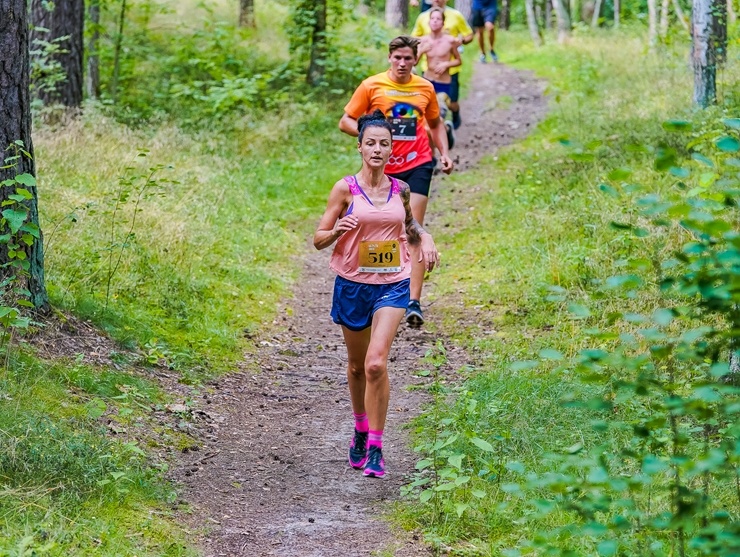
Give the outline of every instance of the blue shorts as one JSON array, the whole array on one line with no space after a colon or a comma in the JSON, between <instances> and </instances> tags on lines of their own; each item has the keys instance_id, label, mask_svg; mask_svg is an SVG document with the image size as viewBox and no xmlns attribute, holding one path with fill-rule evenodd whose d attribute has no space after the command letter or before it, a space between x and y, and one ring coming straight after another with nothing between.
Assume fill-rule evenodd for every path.
<instances>
[{"instance_id":1,"label":"blue shorts","mask_svg":"<svg viewBox=\"0 0 740 557\"><path fill-rule=\"evenodd\" d=\"M495 22L498 12L498 8L497 4L492 6L472 11L470 24L474 28L480 28L484 27L486 22L493 23Z\"/></svg>"},{"instance_id":2,"label":"blue shorts","mask_svg":"<svg viewBox=\"0 0 740 557\"><path fill-rule=\"evenodd\" d=\"M335 282L331 315L334 322L344 326L353 331L361 331L371 326L374 312L383 307L407 308L410 300L410 279L406 279L399 282L387 284L367 284L359 283L337 276Z\"/></svg>"},{"instance_id":3,"label":"blue shorts","mask_svg":"<svg viewBox=\"0 0 740 557\"><path fill-rule=\"evenodd\" d=\"M429 80L432 84L436 94L444 94L450 97L451 91L451 83L442 83L431 80Z\"/></svg>"}]
</instances>

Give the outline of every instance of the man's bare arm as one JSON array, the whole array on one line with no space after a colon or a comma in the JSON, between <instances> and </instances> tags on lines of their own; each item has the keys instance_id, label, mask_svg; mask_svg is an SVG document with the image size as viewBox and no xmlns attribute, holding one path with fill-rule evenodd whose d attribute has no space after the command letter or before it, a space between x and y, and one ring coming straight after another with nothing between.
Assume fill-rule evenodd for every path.
<instances>
[{"instance_id":1,"label":"man's bare arm","mask_svg":"<svg viewBox=\"0 0 740 557\"><path fill-rule=\"evenodd\" d=\"M357 120L353 118L346 113L344 113L339 122L339 129L343 132L351 136L356 137L359 135L357 124Z\"/></svg>"}]
</instances>

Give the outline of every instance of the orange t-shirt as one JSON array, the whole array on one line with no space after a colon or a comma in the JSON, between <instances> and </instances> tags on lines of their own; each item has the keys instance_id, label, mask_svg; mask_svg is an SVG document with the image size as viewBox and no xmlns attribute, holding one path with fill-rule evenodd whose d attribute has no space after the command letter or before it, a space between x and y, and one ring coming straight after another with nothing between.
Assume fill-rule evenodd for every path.
<instances>
[{"instance_id":1,"label":"orange t-shirt","mask_svg":"<svg viewBox=\"0 0 740 557\"><path fill-rule=\"evenodd\" d=\"M404 85L390 79L389 71L366 78L356 90L344 110L354 120L379 108L385 114L393 128L393 151L386 168L386 174L395 174L409 170L432 160L433 156L426 132L426 120L438 118L440 112L433 86L428 80L413 74L410 81Z\"/></svg>"}]
</instances>

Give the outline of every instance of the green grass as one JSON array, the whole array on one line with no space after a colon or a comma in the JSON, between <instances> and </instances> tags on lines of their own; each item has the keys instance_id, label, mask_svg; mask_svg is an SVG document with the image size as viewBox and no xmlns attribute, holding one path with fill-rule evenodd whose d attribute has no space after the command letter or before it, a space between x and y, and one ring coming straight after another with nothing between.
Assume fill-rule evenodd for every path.
<instances>
[{"instance_id":1,"label":"green grass","mask_svg":"<svg viewBox=\"0 0 740 557\"><path fill-rule=\"evenodd\" d=\"M698 149L724 134L717 120L737 113L740 72L736 47L731 52L718 89L722 92L720 107L696 113L690 105L693 81L687 62L688 43L674 44L655 53L646 52L644 35L629 27L622 32L580 33L563 47L551 39L545 48L535 49L524 32L499 33L497 51L503 63L533 71L548 82L549 116L529 138L496 154L471 172L450 178L433 206L441 218L433 232L445 262L433 278L435 287L430 297L442 330L451 332L452 340L465 346L478 362L474 373L461 369L463 380L457 388L445 390L416 424L417 444L429 452L429 439L457 439L441 450L445 454L463 454L477 476L427 503L408 502L400 519L409 527L425 530L427 540L440 544L456 555L497 555L544 530L573 520L565 513L538 520L529 499L512 486L524 480L524 472L545 473L553 468L547 456L582 442L587 450L601 443L615 443L619 434L594 432L591 421L602 417L599 412L562 407L561 400L574 397L587 398L600 390L577 381L566 367L545 363L512 366L515 362L537 360L542 349L557 349L568 359L587 347L610 347L614 341L587 335L586 329L610 327L618 333L634 330L635 326L621 321L612 327L608 315L617 311L651 312L660 295L656 292L631 297L626 291L607 288L607 278L623 273L628 258L665 254L682 239L679 231L662 237L662 248L653 240L624 234L609 226L613 222L637 222L636 198L646 193L675 191L677 179L653 169L658 147L677 149L679 158L687 156L686 142L693 139ZM674 118L692 120L695 132L689 138L666 130L661 123ZM494 453L486 453L469 444L472 436L491 441ZM571 540L569 548L596 555L588 539ZM570 302L590 307L592 314L584 319L568 310ZM730 486L719 487L718 500L732 501ZM460 327L461 312L475 315L477 322ZM611 173L620 167L632 171L627 179ZM456 504L471 504L460 517ZM452 460L446 471L458 475ZM480 489L482 500L470 494Z\"/></svg>"}]
</instances>

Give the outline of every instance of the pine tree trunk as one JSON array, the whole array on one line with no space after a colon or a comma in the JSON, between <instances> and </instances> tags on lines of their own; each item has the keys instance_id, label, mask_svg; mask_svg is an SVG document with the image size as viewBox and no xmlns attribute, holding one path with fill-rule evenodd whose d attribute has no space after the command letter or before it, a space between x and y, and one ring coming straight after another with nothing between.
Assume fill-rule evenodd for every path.
<instances>
[{"instance_id":1,"label":"pine tree trunk","mask_svg":"<svg viewBox=\"0 0 740 557\"><path fill-rule=\"evenodd\" d=\"M240 0L240 10L239 25L243 27L247 27L254 28L255 26L254 0Z\"/></svg>"},{"instance_id":2,"label":"pine tree trunk","mask_svg":"<svg viewBox=\"0 0 740 557\"><path fill-rule=\"evenodd\" d=\"M317 86L323 81L325 74L324 62L326 58L326 48L327 0L315 0L313 3L314 12L311 48L310 53L310 62L306 79L308 84L312 86Z\"/></svg>"},{"instance_id":3,"label":"pine tree trunk","mask_svg":"<svg viewBox=\"0 0 740 557\"><path fill-rule=\"evenodd\" d=\"M647 0L648 6L649 32L649 48L653 49L657 43L657 6L656 4L657 0Z\"/></svg>"},{"instance_id":4,"label":"pine tree trunk","mask_svg":"<svg viewBox=\"0 0 740 557\"><path fill-rule=\"evenodd\" d=\"M499 17L499 24L500 28L505 30L509 30L511 22L511 0L501 0L501 11Z\"/></svg>"},{"instance_id":5,"label":"pine tree trunk","mask_svg":"<svg viewBox=\"0 0 740 557\"><path fill-rule=\"evenodd\" d=\"M716 102L716 57L713 43L711 39L712 25L712 0L694 0L692 12L692 59L694 74L694 103L700 107L705 108Z\"/></svg>"},{"instance_id":6,"label":"pine tree trunk","mask_svg":"<svg viewBox=\"0 0 740 557\"><path fill-rule=\"evenodd\" d=\"M543 44L542 38L536 16L534 6L534 0L525 0L525 7L528 26L531 37L535 45L539 47Z\"/></svg>"},{"instance_id":7,"label":"pine tree trunk","mask_svg":"<svg viewBox=\"0 0 740 557\"><path fill-rule=\"evenodd\" d=\"M394 28L405 29L408 24L409 17L408 0L386 0L385 15L385 20L387 25Z\"/></svg>"},{"instance_id":8,"label":"pine tree trunk","mask_svg":"<svg viewBox=\"0 0 740 557\"><path fill-rule=\"evenodd\" d=\"M455 0L454 5L455 9L461 12L465 19L469 22L472 14L472 0ZM507 6L508 4L508 0L506 0Z\"/></svg>"},{"instance_id":9,"label":"pine tree trunk","mask_svg":"<svg viewBox=\"0 0 740 557\"><path fill-rule=\"evenodd\" d=\"M120 10L118 22L118 30L115 36L114 45L114 49L113 72L110 87L111 96L115 102L118 95L118 86L120 71L120 63L123 41L123 35L125 24L127 5L126 0L121 0Z\"/></svg>"},{"instance_id":10,"label":"pine tree trunk","mask_svg":"<svg viewBox=\"0 0 740 557\"><path fill-rule=\"evenodd\" d=\"M571 27L570 19L562 0L553 0L553 5L555 9L558 28L558 43L566 43L570 35Z\"/></svg>"},{"instance_id":11,"label":"pine tree trunk","mask_svg":"<svg viewBox=\"0 0 740 557\"><path fill-rule=\"evenodd\" d=\"M15 161L15 165L7 169L2 161L15 153L5 149L16 140L22 141L26 151L33 156L33 147L31 133L31 100L29 79L30 73L29 35L28 14L26 0L0 0L0 75L0 149L4 155L0 158L0 182L24 173L35 175L35 164L32 158L23 156ZM31 293L31 301L38 310L48 310L48 298L45 286L43 256L43 242L41 234L26 251L30 266L27 288ZM29 202L29 220L38 225L37 190L35 186L25 186L32 196ZM8 195L15 193L15 187L5 187L0 190L0 201L7 199ZM0 264L8 261L7 250L3 249L0 253Z\"/></svg>"},{"instance_id":12,"label":"pine tree trunk","mask_svg":"<svg viewBox=\"0 0 740 557\"><path fill-rule=\"evenodd\" d=\"M661 0L660 22L659 27L660 36L663 40L667 37L669 25L669 4L670 0Z\"/></svg>"},{"instance_id":13,"label":"pine tree trunk","mask_svg":"<svg viewBox=\"0 0 740 557\"><path fill-rule=\"evenodd\" d=\"M88 9L88 13L92 30L88 44L87 72L85 78L87 97L98 99L100 95L99 61L98 48L100 29L100 0L91 0Z\"/></svg>"},{"instance_id":14,"label":"pine tree trunk","mask_svg":"<svg viewBox=\"0 0 740 557\"><path fill-rule=\"evenodd\" d=\"M65 77L65 81L55 84L54 88L41 88L38 78L35 83L36 87L35 94L46 104L61 104L68 107L80 107L83 96L84 7L84 0L59 0L51 4L43 0L31 0L31 16L34 29L31 34L31 44L35 51L39 49L37 41L53 42L61 47L61 52L54 54L52 58L60 64ZM49 31L42 31L35 29L40 27Z\"/></svg>"}]
</instances>

